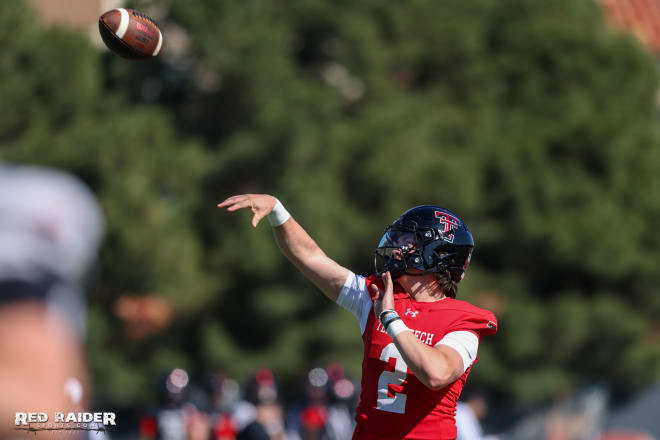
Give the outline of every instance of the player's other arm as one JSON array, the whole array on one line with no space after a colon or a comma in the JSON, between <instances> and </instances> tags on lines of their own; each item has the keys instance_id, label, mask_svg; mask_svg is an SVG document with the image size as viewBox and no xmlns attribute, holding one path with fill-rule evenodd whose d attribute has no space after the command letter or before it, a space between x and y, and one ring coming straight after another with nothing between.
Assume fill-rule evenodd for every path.
<instances>
[{"instance_id":1,"label":"player's other arm","mask_svg":"<svg viewBox=\"0 0 660 440\"><path fill-rule=\"evenodd\" d=\"M456 381L467 369L463 359L457 350L447 345L438 345L432 348L420 341L403 323L398 317L388 323L396 314L384 313L385 317L382 321L399 352L402 356L408 367L419 380L430 389L439 390ZM384 272L383 279L385 290L380 289L376 284L371 285L374 296L374 312L378 320L384 311L394 311L393 282L389 272Z\"/></svg>"},{"instance_id":2,"label":"player's other arm","mask_svg":"<svg viewBox=\"0 0 660 440\"><path fill-rule=\"evenodd\" d=\"M462 358L456 350L450 347L443 345L439 345L435 347L431 347L422 343L411 331L403 331L394 337L393 340L399 351L410 369L420 381L429 388L435 390L441 389L457 380L464 372L464 366Z\"/></svg>"},{"instance_id":3,"label":"player's other arm","mask_svg":"<svg viewBox=\"0 0 660 440\"><path fill-rule=\"evenodd\" d=\"M246 194L229 197L217 206L232 211L248 208L253 212L252 224L255 228L261 219L268 216L271 222L276 242L286 257L332 301L336 302L339 294L350 273L350 271L329 258L302 227L291 217L274 196L261 194Z\"/></svg>"}]
</instances>

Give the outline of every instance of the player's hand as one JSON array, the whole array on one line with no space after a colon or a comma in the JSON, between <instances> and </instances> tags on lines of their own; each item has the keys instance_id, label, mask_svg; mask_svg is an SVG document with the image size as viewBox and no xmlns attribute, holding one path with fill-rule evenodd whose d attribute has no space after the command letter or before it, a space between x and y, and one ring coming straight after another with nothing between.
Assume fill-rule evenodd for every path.
<instances>
[{"instance_id":1,"label":"player's hand","mask_svg":"<svg viewBox=\"0 0 660 440\"><path fill-rule=\"evenodd\" d=\"M245 194L232 196L217 205L220 208L227 208L227 211L233 212L240 209L249 208L254 214L251 222L253 227L256 227L261 219L262 219L272 211L277 201L275 197L263 194Z\"/></svg>"},{"instance_id":2,"label":"player's hand","mask_svg":"<svg viewBox=\"0 0 660 440\"><path fill-rule=\"evenodd\" d=\"M372 283L370 287L374 295L374 312L378 320L380 316L380 313L384 310L394 310L393 283L390 272L388 271L383 273L382 278L385 288L384 290Z\"/></svg>"}]
</instances>

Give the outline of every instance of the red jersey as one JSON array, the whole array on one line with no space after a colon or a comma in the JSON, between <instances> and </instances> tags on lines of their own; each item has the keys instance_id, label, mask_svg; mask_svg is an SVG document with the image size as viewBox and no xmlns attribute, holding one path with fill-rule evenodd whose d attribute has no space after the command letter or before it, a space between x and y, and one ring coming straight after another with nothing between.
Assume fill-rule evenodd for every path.
<instances>
[{"instance_id":1,"label":"red jersey","mask_svg":"<svg viewBox=\"0 0 660 440\"><path fill-rule=\"evenodd\" d=\"M354 439L366 440L385 439L407 439L424 440L455 439L457 435L455 420L456 403L471 369L471 365L460 378L440 390L432 390L419 381L408 368L394 343L371 310L363 334L364 350L360 402L356 412L357 427ZM449 298L429 303L414 301L395 283L394 295L395 309L405 324L421 341L430 346L435 346L447 333L455 331L472 331L481 341L481 336L493 334L497 331L497 321L492 313L463 301ZM383 288L381 280L373 275L366 279L366 287L373 301L373 295L369 287L374 282Z\"/></svg>"}]
</instances>

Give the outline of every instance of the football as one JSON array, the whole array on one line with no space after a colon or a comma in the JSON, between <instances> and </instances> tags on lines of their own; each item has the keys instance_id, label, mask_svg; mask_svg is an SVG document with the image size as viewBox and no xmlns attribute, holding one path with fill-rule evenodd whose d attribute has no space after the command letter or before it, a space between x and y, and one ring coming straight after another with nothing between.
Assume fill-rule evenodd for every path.
<instances>
[{"instance_id":1,"label":"football","mask_svg":"<svg viewBox=\"0 0 660 440\"><path fill-rule=\"evenodd\" d=\"M162 33L154 20L141 12L131 9L117 8L104 13L99 19L99 30L102 38L107 47L119 56L130 59L147 59L156 56L160 53L163 42Z\"/></svg>"}]
</instances>

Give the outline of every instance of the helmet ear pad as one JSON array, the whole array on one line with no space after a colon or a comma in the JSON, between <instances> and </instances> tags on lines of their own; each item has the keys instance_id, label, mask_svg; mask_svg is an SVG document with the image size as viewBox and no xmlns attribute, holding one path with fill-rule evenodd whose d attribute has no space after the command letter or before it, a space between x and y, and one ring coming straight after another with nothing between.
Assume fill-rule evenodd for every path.
<instances>
[{"instance_id":1,"label":"helmet ear pad","mask_svg":"<svg viewBox=\"0 0 660 440\"><path fill-rule=\"evenodd\" d=\"M471 253L471 249L457 249L452 246L437 242L427 244L423 248L422 254L423 254L425 270L429 272L438 273L444 273L448 270L453 281L458 282L462 280Z\"/></svg>"},{"instance_id":2,"label":"helmet ear pad","mask_svg":"<svg viewBox=\"0 0 660 440\"><path fill-rule=\"evenodd\" d=\"M425 245L422 250L422 254L424 261L424 266L426 270L431 270L435 271L435 270L442 261L444 256L438 253L435 247L430 245Z\"/></svg>"},{"instance_id":3,"label":"helmet ear pad","mask_svg":"<svg viewBox=\"0 0 660 440\"><path fill-rule=\"evenodd\" d=\"M434 246L435 243L430 243L423 247L423 252L424 264L426 270L438 273L444 272L449 267L454 265L455 258L455 253L446 252L441 246Z\"/></svg>"},{"instance_id":4,"label":"helmet ear pad","mask_svg":"<svg viewBox=\"0 0 660 440\"><path fill-rule=\"evenodd\" d=\"M470 261L472 252L472 247L467 249L461 249L454 253L454 257L452 263L448 268L453 281L459 282L463 279L465 275L465 271Z\"/></svg>"}]
</instances>

